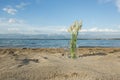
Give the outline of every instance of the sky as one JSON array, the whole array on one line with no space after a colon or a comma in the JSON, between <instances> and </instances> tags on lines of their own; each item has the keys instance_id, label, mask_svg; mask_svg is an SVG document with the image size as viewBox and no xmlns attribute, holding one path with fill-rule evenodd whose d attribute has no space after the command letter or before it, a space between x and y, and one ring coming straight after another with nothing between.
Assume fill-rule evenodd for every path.
<instances>
[{"instance_id":1,"label":"sky","mask_svg":"<svg viewBox=\"0 0 120 80\"><path fill-rule=\"evenodd\" d=\"M0 34L32 34L51 33L61 33L66 32L69 27L74 21L78 20L78 21L82 20L83 22L83 24L81 32L109 32L107 33L116 32L120 32L120 0L0 0Z\"/></svg>"}]
</instances>

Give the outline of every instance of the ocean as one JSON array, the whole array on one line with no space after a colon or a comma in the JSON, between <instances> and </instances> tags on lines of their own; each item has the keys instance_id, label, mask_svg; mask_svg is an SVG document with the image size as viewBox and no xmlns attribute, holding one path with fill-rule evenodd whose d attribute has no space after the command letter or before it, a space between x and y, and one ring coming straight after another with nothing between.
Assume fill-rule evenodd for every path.
<instances>
[{"instance_id":1,"label":"ocean","mask_svg":"<svg viewBox=\"0 0 120 80\"><path fill-rule=\"evenodd\" d=\"M68 39L7 39L9 38L5 39L4 38L2 39L1 37L0 42L0 47L3 48L69 48L70 42L70 40ZM116 40L110 39L109 40L105 39L79 39L77 42L77 47L120 47L120 40Z\"/></svg>"}]
</instances>

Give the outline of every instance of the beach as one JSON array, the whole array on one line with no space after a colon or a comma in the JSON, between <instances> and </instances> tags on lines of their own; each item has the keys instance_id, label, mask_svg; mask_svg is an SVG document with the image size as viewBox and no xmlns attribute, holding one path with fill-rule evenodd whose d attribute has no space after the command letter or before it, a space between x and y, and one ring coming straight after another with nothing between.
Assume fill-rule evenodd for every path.
<instances>
[{"instance_id":1,"label":"beach","mask_svg":"<svg viewBox=\"0 0 120 80\"><path fill-rule=\"evenodd\" d=\"M81 47L83 48L79 48L76 50L77 58L75 59L71 59L69 55L69 49L65 48L0 48L0 80L120 80L120 48L104 48L96 47L92 48L88 47Z\"/></svg>"}]
</instances>

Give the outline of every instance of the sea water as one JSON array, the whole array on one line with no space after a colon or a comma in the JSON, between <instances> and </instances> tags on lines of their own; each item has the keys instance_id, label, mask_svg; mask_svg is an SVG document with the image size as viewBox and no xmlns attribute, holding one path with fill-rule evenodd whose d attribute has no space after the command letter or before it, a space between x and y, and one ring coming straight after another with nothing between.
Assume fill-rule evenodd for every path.
<instances>
[{"instance_id":1,"label":"sea water","mask_svg":"<svg viewBox=\"0 0 120 80\"><path fill-rule=\"evenodd\" d=\"M70 44L70 40L68 39L0 39L0 47L5 48L3 47L8 48L68 48ZM104 40L106 39L100 40L96 40L92 39L94 40L88 39L79 39L77 42L77 47L120 47L120 40Z\"/></svg>"}]
</instances>

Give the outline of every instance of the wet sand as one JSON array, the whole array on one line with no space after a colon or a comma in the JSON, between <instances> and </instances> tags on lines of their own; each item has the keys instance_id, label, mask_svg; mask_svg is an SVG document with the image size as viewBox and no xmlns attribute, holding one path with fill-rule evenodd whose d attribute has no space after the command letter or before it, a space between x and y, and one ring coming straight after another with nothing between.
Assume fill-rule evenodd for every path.
<instances>
[{"instance_id":1,"label":"wet sand","mask_svg":"<svg viewBox=\"0 0 120 80\"><path fill-rule=\"evenodd\" d=\"M77 56L77 58L75 59L71 59L69 55L69 49L61 48L0 48L0 80L120 80L120 48L101 48L97 47L95 48L78 48L76 52Z\"/></svg>"}]
</instances>

